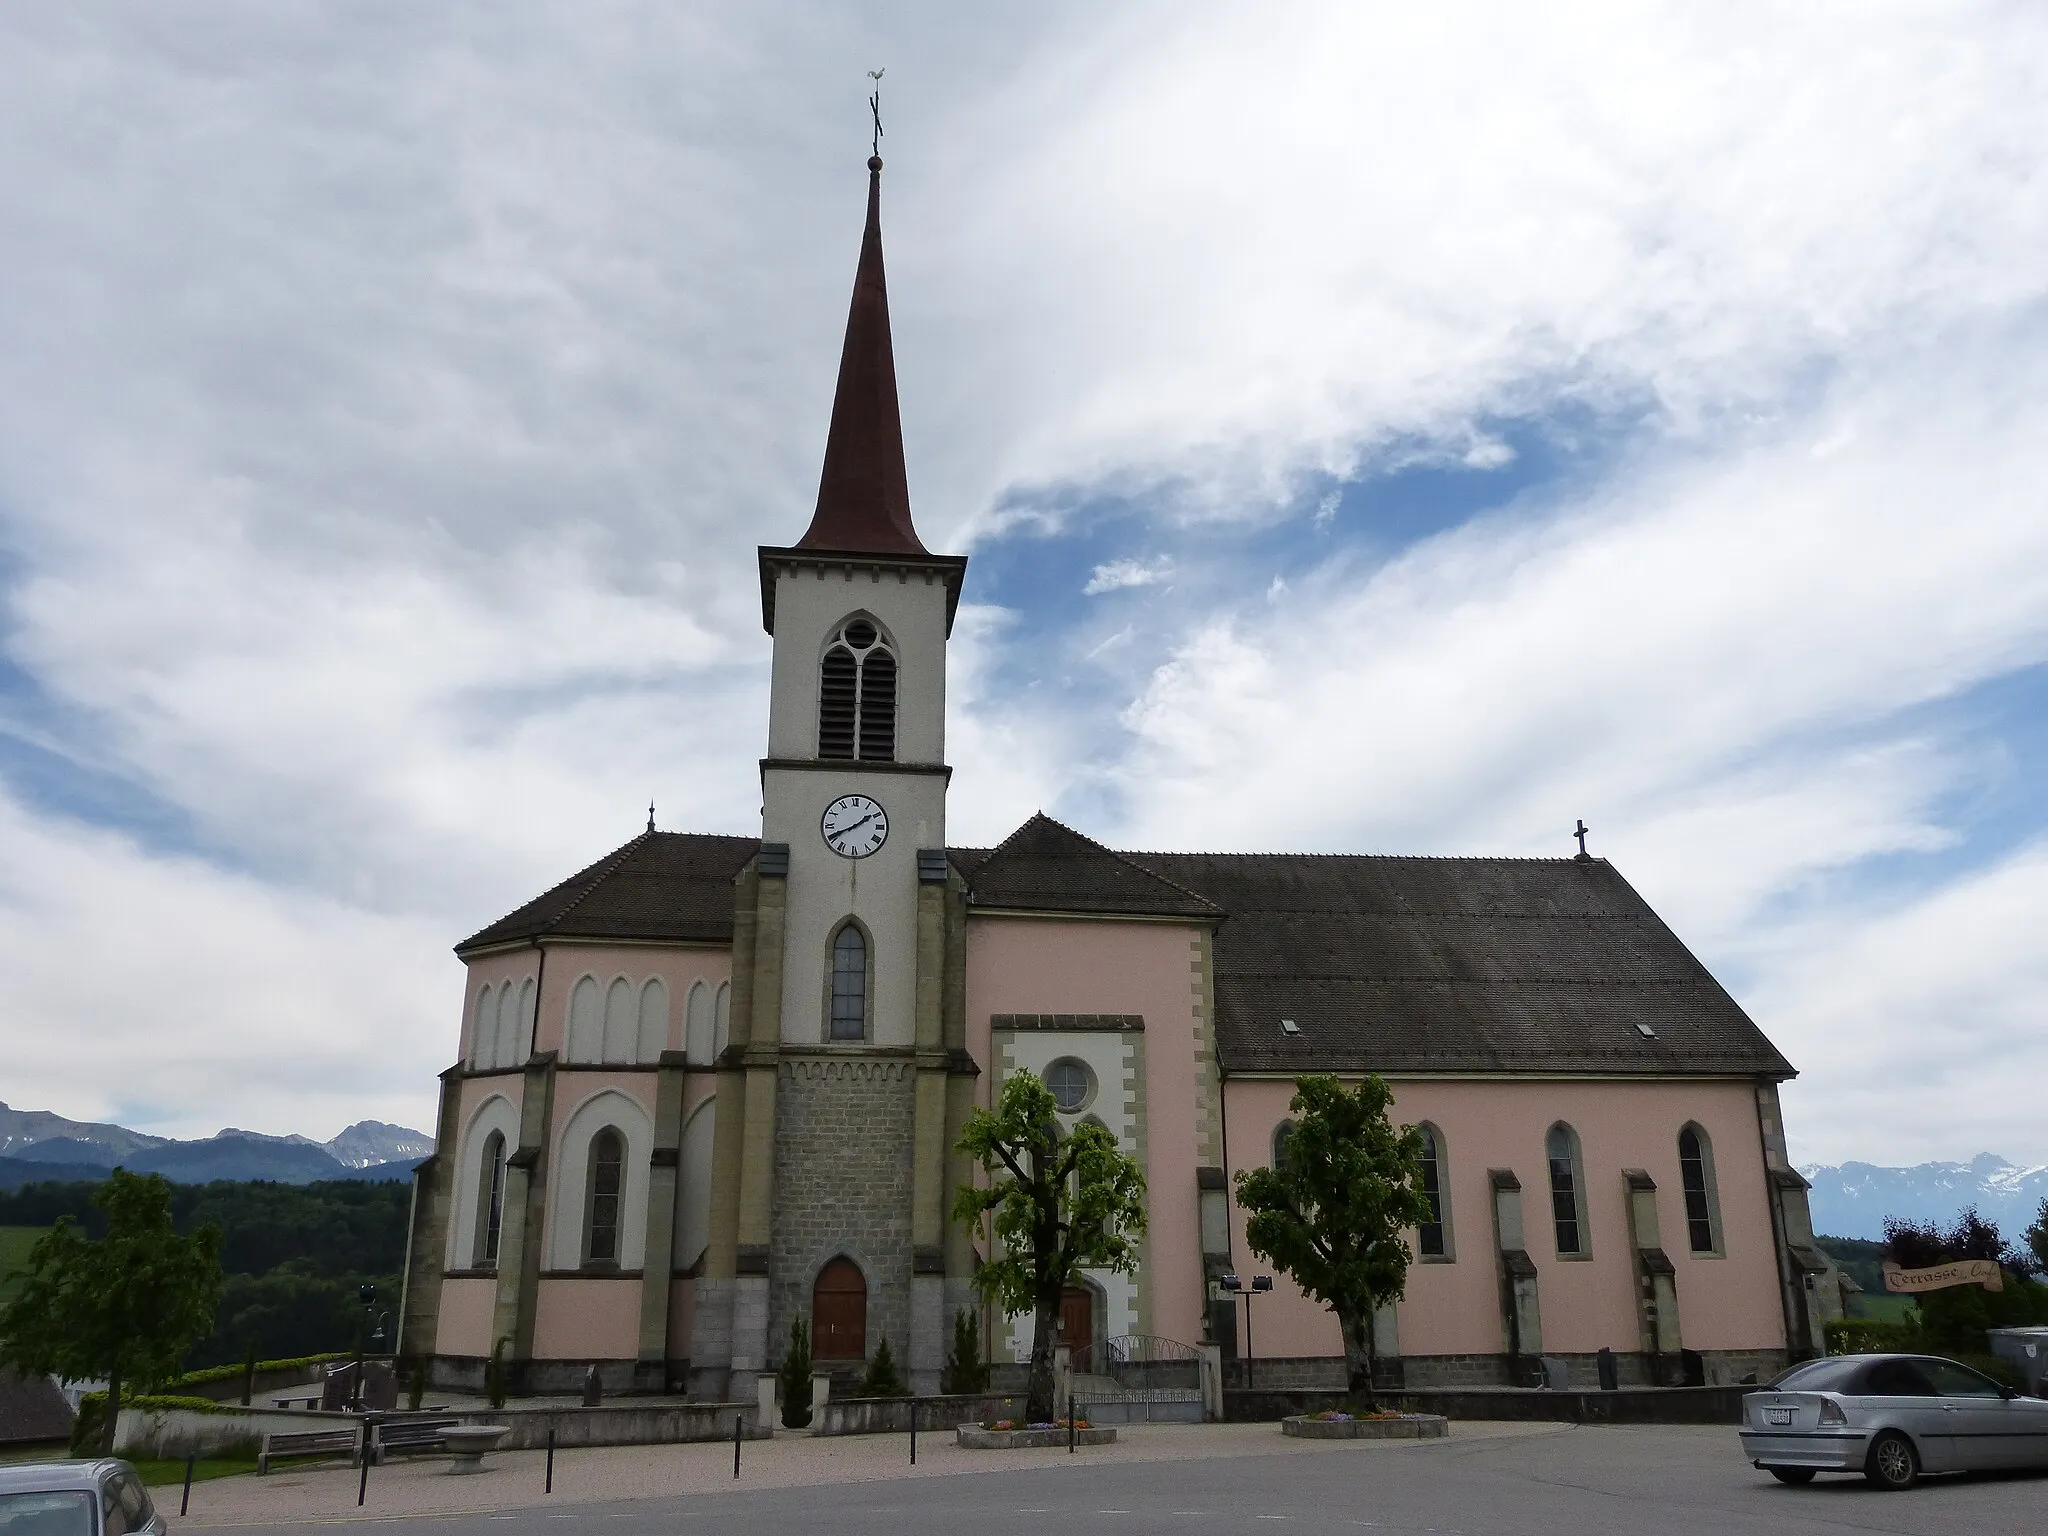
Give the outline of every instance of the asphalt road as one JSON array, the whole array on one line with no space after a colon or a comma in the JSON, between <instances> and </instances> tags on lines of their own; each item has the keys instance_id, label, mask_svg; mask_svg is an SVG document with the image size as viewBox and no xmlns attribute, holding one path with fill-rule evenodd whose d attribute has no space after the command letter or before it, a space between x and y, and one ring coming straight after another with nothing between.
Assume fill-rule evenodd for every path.
<instances>
[{"instance_id":1,"label":"asphalt road","mask_svg":"<svg viewBox=\"0 0 2048 1536\"><path fill-rule=\"evenodd\" d=\"M1869 1531L1981 1535L2048 1531L2048 1474L1932 1479L1905 1495L1877 1492L1858 1479L1825 1478L1805 1488L1785 1488L1742 1462L1732 1431L1682 1428L1586 1428L1526 1438L1459 1441L1374 1453L1335 1449L1322 1454L1052 1467L915 1480L848 1483L501 1513L360 1521L365 1536L389 1536L395 1523L422 1536L564 1536L565 1528L627 1521L672 1536L772 1536L824 1531L836 1536L1045 1536L1049 1532L1084 1531L1112 1536L1358 1536L1361 1532L1501 1536L1763 1533L1773 1536Z\"/></svg>"}]
</instances>

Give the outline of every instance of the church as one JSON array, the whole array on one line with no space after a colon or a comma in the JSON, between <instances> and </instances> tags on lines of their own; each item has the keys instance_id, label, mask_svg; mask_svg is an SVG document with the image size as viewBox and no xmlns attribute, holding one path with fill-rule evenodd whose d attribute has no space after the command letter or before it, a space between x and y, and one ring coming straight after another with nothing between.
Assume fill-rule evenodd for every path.
<instances>
[{"instance_id":1,"label":"church","mask_svg":"<svg viewBox=\"0 0 2048 1536\"><path fill-rule=\"evenodd\" d=\"M976 1175L956 1148L965 1119L1017 1071L1041 1075L1066 1122L1104 1125L1145 1171L1149 1222L1134 1275L1085 1275L1061 1313L1069 1346L1114 1352L1131 1339L1215 1344L1268 1385L1342 1385L1342 1348L1334 1318L1277 1274L1249 1320L1223 1278L1261 1274L1230 1191L1235 1173L1284 1155L1293 1080L1306 1073L1385 1076L1398 1120L1423 1128L1430 1219L1414 1232L1406 1295L1374 1324L1386 1372L1408 1386L1539 1383L1545 1372L1590 1385L1599 1351L1614 1351L1624 1382L1735 1381L1819 1350L1821 1316L1805 1182L1788 1163L1778 1093L1791 1065L1611 864L1584 852L1551 860L1116 850L1041 814L989 849L947 843L946 652L968 560L927 551L911 519L884 275L876 157L816 508L800 539L758 551L762 618L773 645L757 838L646 831L456 946L467 973L457 1060L441 1074L435 1153L417 1170L400 1345L445 1386L477 1385L496 1350L519 1392L573 1391L594 1364L608 1389L749 1401L804 1318L820 1368L853 1374L886 1341L916 1393L937 1392L956 1311L975 1308L996 1362L1025 1359L1031 1322L983 1312L971 1283L988 1235L949 1220L952 1189Z\"/></svg>"}]
</instances>

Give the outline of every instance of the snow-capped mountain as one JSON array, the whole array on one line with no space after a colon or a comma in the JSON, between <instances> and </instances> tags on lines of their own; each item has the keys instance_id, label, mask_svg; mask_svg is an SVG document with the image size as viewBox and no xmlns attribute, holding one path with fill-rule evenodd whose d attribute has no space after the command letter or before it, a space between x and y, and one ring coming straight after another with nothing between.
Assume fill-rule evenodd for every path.
<instances>
[{"instance_id":1,"label":"snow-capped mountain","mask_svg":"<svg viewBox=\"0 0 2048 1536\"><path fill-rule=\"evenodd\" d=\"M416 1161L432 1153L435 1144L430 1136L402 1126L374 1120L363 1120L347 1128L323 1144L326 1151L345 1166L355 1168L396 1161Z\"/></svg>"},{"instance_id":2,"label":"snow-capped mountain","mask_svg":"<svg viewBox=\"0 0 2048 1536\"><path fill-rule=\"evenodd\" d=\"M405 1127L369 1120L352 1125L325 1143L297 1134L278 1136L227 1127L210 1138L182 1141L136 1132L117 1125L74 1121L47 1111L18 1111L0 1103L0 1188L36 1180L96 1178L117 1165L138 1172L157 1172L177 1182L261 1179L295 1184L330 1179L405 1179L415 1162L433 1151L432 1138Z\"/></svg>"},{"instance_id":3,"label":"snow-capped mountain","mask_svg":"<svg viewBox=\"0 0 2048 1536\"><path fill-rule=\"evenodd\" d=\"M2021 1245L2026 1228L2040 1215L2044 1201L2048 1201L2048 1166L2019 1167L1990 1152L1967 1163L1931 1162L1904 1168L1849 1162L1839 1166L1812 1165L1798 1170L1813 1184L1810 1201L1815 1232L1832 1236L1880 1239L1886 1217L1947 1223L1973 1205L1984 1218L1996 1224L2007 1241Z\"/></svg>"}]
</instances>

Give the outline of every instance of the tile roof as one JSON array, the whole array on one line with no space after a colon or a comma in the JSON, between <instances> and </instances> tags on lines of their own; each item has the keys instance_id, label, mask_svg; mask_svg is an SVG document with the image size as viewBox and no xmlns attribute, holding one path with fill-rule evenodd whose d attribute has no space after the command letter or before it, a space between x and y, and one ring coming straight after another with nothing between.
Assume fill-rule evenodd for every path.
<instances>
[{"instance_id":1,"label":"tile roof","mask_svg":"<svg viewBox=\"0 0 2048 1536\"><path fill-rule=\"evenodd\" d=\"M0 1366L0 1445L22 1445L65 1441L71 1433L74 1414L63 1392L48 1375L22 1376L10 1368Z\"/></svg>"},{"instance_id":2,"label":"tile roof","mask_svg":"<svg viewBox=\"0 0 2048 1536\"><path fill-rule=\"evenodd\" d=\"M1213 925L1217 1044L1225 1071L1533 1071L1636 1075L1792 1076L1793 1069L1718 982L1613 867L1603 860L1115 852L1041 813L994 849L948 849L976 908L1177 919ZM734 880L760 846L753 838L647 832L459 945L458 952L538 937L731 942Z\"/></svg>"},{"instance_id":3,"label":"tile roof","mask_svg":"<svg viewBox=\"0 0 2048 1536\"><path fill-rule=\"evenodd\" d=\"M1128 853L1126 858L1210 899L1229 914L1216 933L1214 959L1218 1048L1226 1071L1527 1071L1791 1077L1792 1067L1684 944L1606 860Z\"/></svg>"},{"instance_id":4,"label":"tile roof","mask_svg":"<svg viewBox=\"0 0 2048 1536\"><path fill-rule=\"evenodd\" d=\"M1223 914L1219 907L1158 872L1143 867L1041 813L1036 814L967 872L970 902L979 907L1136 916L1162 916L1216 919Z\"/></svg>"},{"instance_id":5,"label":"tile roof","mask_svg":"<svg viewBox=\"0 0 2048 1536\"><path fill-rule=\"evenodd\" d=\"M730 942L733 934L735 878L761 847L757 838L646 831L610 854L455 946L457 953L500 943L546 937L601 939Z\"/></svg>"}]
</instances>

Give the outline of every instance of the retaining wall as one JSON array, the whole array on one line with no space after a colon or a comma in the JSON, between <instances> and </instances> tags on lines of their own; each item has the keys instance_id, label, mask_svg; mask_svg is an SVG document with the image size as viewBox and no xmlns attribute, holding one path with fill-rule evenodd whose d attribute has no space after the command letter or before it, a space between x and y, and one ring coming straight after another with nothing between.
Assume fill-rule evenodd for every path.
<instances>
[{"instance_id":1,"label":"retaining wall","mask_svg":"<svg viewBox=\"0 0 2048 1536\"><path fill-rule=\"evenodd\" d=\"M557 1448L731 1440L737 1419L744 1439L769 1438L773 1431L760 1423L756 1404L628 1404L614 1406L504 1409L418 1415L430 1418L457 1418L465 1424L502 1424L511 1429L499 1449L541 1449L553 1431ZM209 1413L196 1410L122 1410L115 1443L117 1455L143 1459L181 1459L190 1454L208 1455L243 1447L253 1450L264 1434L360 1428L362 1417L349 1414L232 1407ZM413 1414L382 1415L382 1423L402 1423Z\"/></svg>"},{"instance_id":2,"label":"retaining wall","mask_svg":"<svg viewBox=\"0 0 2048 1536\"><path fill-rule=\"evenodd\" d=\"M1493 1420L1592 1423L1737 1424L1741 1418L1741 1398L1754 1386L1732 1385L1707 1387L1627 1388L1610 1392L1577 1389L1553 1390L1500 1387L1379 1391L1375 1399L1383 1405L1408 1412L1438 1414L1454 1420ZM1240 1422L1266 1422L1340 1407L1348 1394L1334 1390L1248 1391L1225 1390L1225 1419Z\"/></svg>"}]
</instances>

